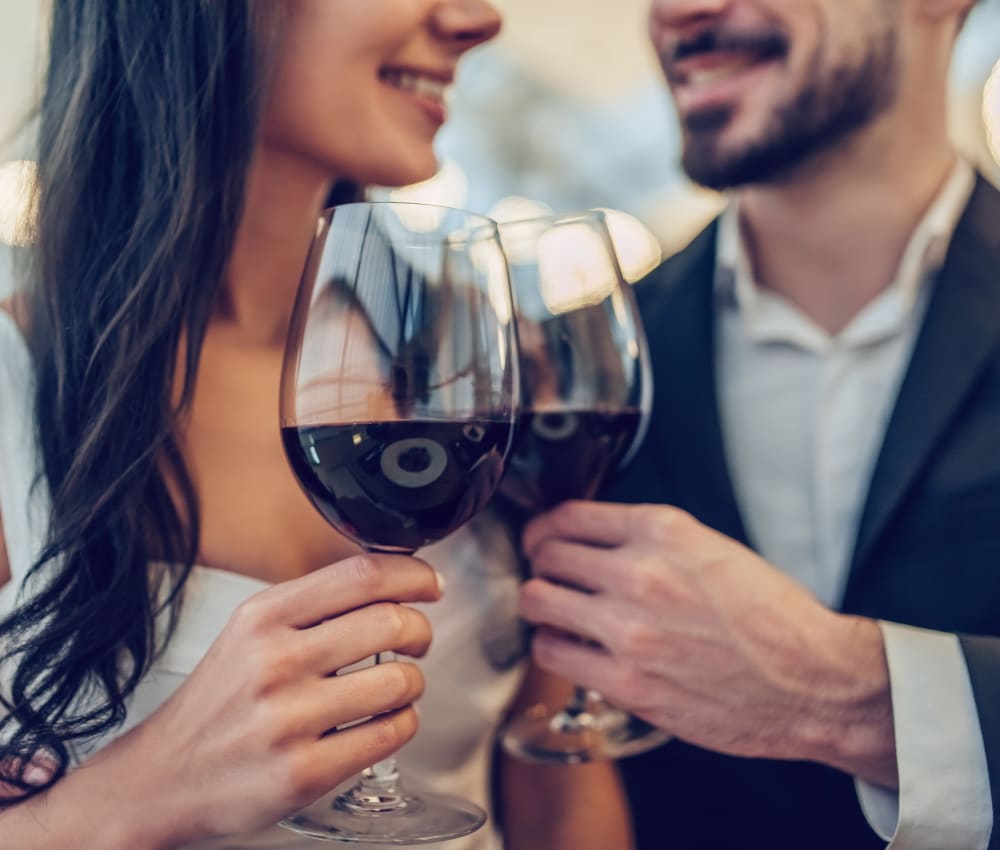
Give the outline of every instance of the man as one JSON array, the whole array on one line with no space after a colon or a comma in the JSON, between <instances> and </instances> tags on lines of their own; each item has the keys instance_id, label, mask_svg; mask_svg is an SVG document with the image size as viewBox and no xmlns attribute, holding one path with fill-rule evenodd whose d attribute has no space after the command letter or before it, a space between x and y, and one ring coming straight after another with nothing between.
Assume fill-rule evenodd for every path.
<instances>
[{"instance_id":1,"label":"man","mask_svg":"<svg viewBox=\"0 0 1000 850\"><path fill-rule=\"evenodd\" d=\"M541 627L533 651L542 666L597 690L676 736L674 743L624 764L641 850L828 848L842 850L882 847L968 850L1000 847L993 821L1000 784L1000 420L1000 195L957 157L946 137L946 80L954 42L973 0L654 0L650 27L684 126L686 170L705 186L736 189L724 216L637 289L650 340L656 387L651 434L611 497L638 505L570 503L528 526L524 543L537 577L523 589L522 613Z\"/></svg>"}]
</instances>

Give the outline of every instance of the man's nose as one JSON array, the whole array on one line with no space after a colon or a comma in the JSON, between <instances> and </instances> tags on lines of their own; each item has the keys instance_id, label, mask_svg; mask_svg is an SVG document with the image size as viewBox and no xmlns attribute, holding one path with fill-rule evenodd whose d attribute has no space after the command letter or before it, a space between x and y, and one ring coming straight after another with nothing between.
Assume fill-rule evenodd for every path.
<instances>
[{"instance_id":1,"label":"man's nose","mask_svg":"<svg viewBox=\"0 0 1000 850\"><path fill-rule=\"evenodd\" d=\"M652 0L650 12L650 23L653 28L659 27L671 29L681 29L706 19L720 15L733 5L734 0Z\"/></svg>"},{"instance_id":2,"label":"man's nose","mask_svg":"<svg viewBox=\"0 0 1000 850\"><path fill-rule=\"evenodd\" d=\"M652 0L649 18L649 33L656 52L661 53L680 38L694 34L698 30L724 14L735 4L738 0Z\"/></svg>"}]
</instances>

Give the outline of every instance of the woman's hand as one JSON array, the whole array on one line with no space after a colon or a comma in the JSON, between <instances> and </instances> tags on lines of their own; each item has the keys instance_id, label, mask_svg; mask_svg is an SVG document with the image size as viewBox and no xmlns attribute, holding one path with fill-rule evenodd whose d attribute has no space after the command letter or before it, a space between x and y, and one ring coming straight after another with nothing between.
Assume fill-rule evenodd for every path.
<instances>
[{"instance_id":1,"label":"woman's hand","mask_svg":"<svg viewBox=\"0 0 1000 850\"><path fill-rule=\"evenodd\" d=\"M339 676L333 673L376 653L392 651L416 657L425 654L432 636L425 616L399 602L435 601L441 596L436 571L419 560L401 556L358 556L256 594L238 609L208 653L177 693L144 723L97 755L76 773L110 777L103 792L141 816L144 836L158 835L152 846L168 847L208 837L245 832L266 826L320 797L361 769L392 754L415 734L418 720L410 704L423 693L423 676L413 664L393 662ZM70 790L74 773L52 790L54 796ZM339 732L331 729L367 717L372 719Z\"/></svg>"}]
</instances>

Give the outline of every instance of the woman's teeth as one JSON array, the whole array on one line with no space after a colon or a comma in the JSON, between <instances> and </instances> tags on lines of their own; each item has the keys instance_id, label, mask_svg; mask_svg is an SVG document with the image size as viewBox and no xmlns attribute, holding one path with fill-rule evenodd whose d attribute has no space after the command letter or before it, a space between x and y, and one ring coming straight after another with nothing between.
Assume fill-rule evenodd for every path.
<instances>
[{"instance_id":1,"label":"woman's teeth","mask_svg":"<svg viewBox=\"0 0 1000 850\"><path fill-rule=\"evenodd\" d=\"M400 90L431 98L441 103L445 102L448 85L442 81L407 71L383 71L382 78L385 82Z\"/></svg>"}]
</instances>

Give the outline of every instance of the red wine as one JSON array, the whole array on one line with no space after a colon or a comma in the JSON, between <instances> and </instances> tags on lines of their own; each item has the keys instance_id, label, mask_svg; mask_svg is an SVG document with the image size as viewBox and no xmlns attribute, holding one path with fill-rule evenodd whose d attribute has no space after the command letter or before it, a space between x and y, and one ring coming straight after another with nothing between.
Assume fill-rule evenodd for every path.
<instances>
[{"instance_id":1,"label":"red wine","mask_svg":"<svg viewBox=\"0 0 1000 850\"><path fill-rule=\"evenodd\" d=\"M630 446L640 422L640 412L635 408L614 411L572 410L553 412L523 412L520 417L507 471L500 485L500 492L518 506L533 511L542 511L568 499L593 497L607 475L613 470Z\"/></svg>"},{"instance_id":2,"label":"red wine","mask_svg":"<svg viewBox=\"0 0 1000 850\"><path fill-rule=\"evenodd\" d=\"M511 433L511 424L492 420L456 422L434 421L404 421L362 424L341 424L282 428L282 439L292 468L313 503L334 527L366 547L410 552L447 536L478 513L491 497L503 472L503 458Z\"/></svg>"}]
</instances>

